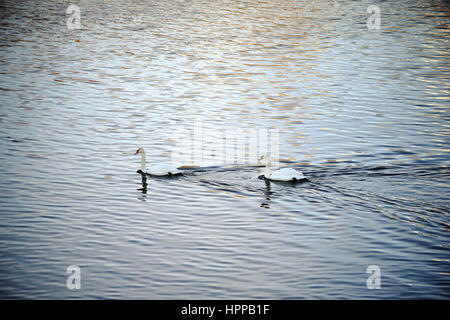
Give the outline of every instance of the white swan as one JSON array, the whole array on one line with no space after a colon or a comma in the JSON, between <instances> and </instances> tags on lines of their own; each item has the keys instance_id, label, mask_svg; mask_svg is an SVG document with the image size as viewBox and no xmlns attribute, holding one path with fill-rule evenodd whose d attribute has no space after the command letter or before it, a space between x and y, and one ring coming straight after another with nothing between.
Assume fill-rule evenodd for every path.
<instances>
[{"instance_id":1,"label":"white swan","mask_svg":"<svg viewBox=\"0 0 450 320\"><path fill-rule=\"evenodd\" d=\"M276 171L272 173L270 168L271 162L271 158L266 155L262 155L258 160L264 160L265 166L264 175L259 177L262 178L274 181L307 181L307 178L303 174L303 173L292 168L283 168Z\"/></svg>"},{"instance_id":2,"label":"white swan","mask_svg":"<svg viewBox=\"0 0 450 320\"><path fill-rule=\"evenodd\" d=\"M158 164L152 165L148 168L146 170L146 161L145 152L143 148L141 146L135 153L135 155L140 154L141 154L141 170L137 171L140 173L145 173L151 175L158 176L162 176L182 174L180 173L182 172L175 167L171 165L165 164Z\"/></svg>"}]
</instances>

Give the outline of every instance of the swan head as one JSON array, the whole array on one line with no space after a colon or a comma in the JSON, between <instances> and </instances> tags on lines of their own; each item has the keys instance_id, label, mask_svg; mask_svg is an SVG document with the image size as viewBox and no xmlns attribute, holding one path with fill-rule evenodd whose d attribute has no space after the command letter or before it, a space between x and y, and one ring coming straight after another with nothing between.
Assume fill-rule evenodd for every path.
<instances>
[{"instance_id":1,"label":"swan head","mask_svg":"<svg viewBox=\"0 0 450 320\"><path fill-rule=\"evenodd\" d=\"M141 147L138 149L137 150L135 153L135 155L139 154L143 154L144 153L144 149Z\"/></svg>"},{"instance_id":2,"label":"swan head","mask_svg":"<svg viewBox=\"0 0 450 320\"><path fill-rule=\"evenodd\" d=\"M264 154L262 154L258 160L258 161L262 161L264 163L270 163L271 161L270 155L269 157L266 153Z\"/></svg>"}]
</instances>

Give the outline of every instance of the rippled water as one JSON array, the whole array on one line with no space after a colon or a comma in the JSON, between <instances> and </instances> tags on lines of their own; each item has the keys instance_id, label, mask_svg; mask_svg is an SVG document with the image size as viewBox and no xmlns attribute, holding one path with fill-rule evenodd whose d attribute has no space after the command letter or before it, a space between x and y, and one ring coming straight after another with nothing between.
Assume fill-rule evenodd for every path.
<instances>
[{"instance_id":1,"label":"rippled water","mask_svg":"<svg viewBox=\"0 0 450 320\"><path fill-rule=\"evenodd\" d=\"M67 29L66 1L3 1L0 10L0 296L4 298L142 298L154 299L303 298L450 298L449 214L449 114L450 86L448 1L212 1L190 0L182 1L75 1L81 11L81 29ZM302 170L311 182L294 185L275 183L268 185L257 178L262 168L255 163L220 164L211 154L197 167L185 168L185 175L175 179L147 178L147 191L142 189L138 158L132 154L140 146L146 147L148 162L170 162L175 143L172 132L180 128L190 129L198 120L217 129L278 129L281 164ZM366 285L368 265L378 265L381 271L381 290L369 290ZM72 264L81 268L81 290L66 289L67 269ZM368 30L368 5L379 5L381 16L380 30Z\"/></svg>"}]
</instances>

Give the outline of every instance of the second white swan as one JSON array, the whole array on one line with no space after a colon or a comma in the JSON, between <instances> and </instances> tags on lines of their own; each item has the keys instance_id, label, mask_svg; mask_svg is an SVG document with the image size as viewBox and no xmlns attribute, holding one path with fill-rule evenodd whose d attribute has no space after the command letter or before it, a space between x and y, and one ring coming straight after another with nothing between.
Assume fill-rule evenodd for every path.
<instances>
[{"instance_id":1,"label":"second white swan","mask_svg":"<svg viewBox=\"0 0 450 320\"><path fill-rule=\"evenodd\" d=\"M272 172L270 168L271 164L271 158L266 155L262 155L259 159L260 161L263 160L265 164L265 168L264 173L260 178L262 178L274 181L286 181L284 182L293 181L307 181L307 178L303 174L303 173L292 168L283 168Z\"/></svg>"}]
</instances>

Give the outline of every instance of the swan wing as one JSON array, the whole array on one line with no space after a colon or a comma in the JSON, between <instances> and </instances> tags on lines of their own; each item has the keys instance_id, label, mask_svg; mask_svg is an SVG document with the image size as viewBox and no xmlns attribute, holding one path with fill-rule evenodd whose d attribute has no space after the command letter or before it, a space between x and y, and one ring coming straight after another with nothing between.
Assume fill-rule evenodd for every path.
<instances>
[{"instance_id":1,"label":"swan wing","mask_svg":"<svg viewBox=\"0 0 450 320\"><path fill-rule=\"evenodd\" d=\"M154 164L156 165L151 165L147 170L147 174L158 176L173 175L181 173L182 172L175 167L171 165L167 164Z\"/></svg>"},{"instance_id":2,"label":"swan wing","mask_svg":"<svg viewBox=\"0 0 450 320\"><path fill-rule=\"evenodd\" d=\"M296 170L292 168L283 168L276 171L271 174L269 179L271 180L280 181L285 181L300 180L305 179L305 177L302 172Z\"/></svg>"}]
</instances>

